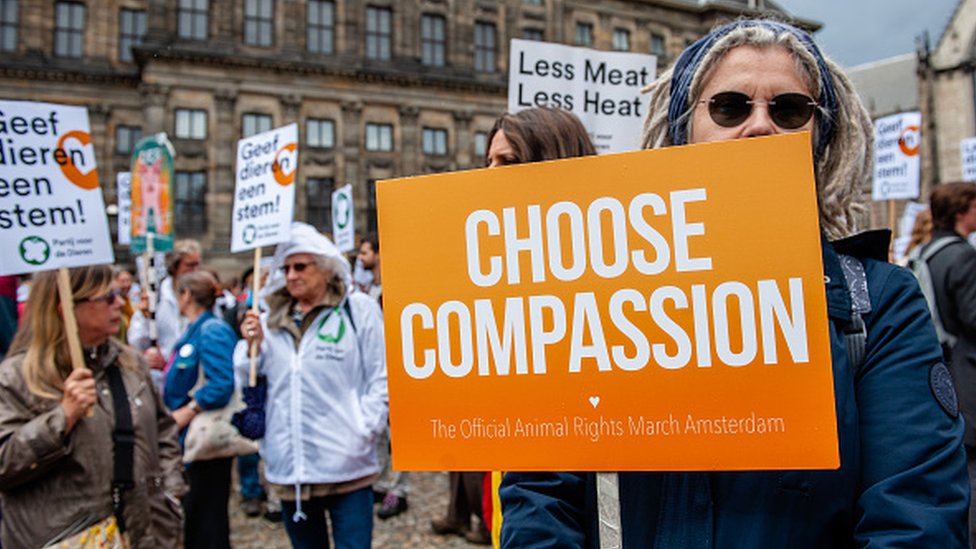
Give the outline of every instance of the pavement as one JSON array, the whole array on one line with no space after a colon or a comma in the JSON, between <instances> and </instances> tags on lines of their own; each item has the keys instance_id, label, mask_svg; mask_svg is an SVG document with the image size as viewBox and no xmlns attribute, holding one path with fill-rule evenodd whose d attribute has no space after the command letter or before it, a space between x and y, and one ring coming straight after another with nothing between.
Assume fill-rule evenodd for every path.
<instances>
[{"instance_id":1,"label":"pavement","mask_svg":"<svg viewBox=\"0 0 976 549\"><path fill-rule=\"evenodd\" d=\"M439 536L431 533L430 520L442 517L446 510L448 498L448 474L441 472L410 472L409 477L409 509L404 513L384 521L374 517L373 548L406 549L449 549L485 547L471 544L459 536ZM230 501L231 544L234 549L289 549L290 545L282 523L272 523L261 517L249 518L241 510L241 502L235 479L235 488Z\"/></svg>"}]
</instances>

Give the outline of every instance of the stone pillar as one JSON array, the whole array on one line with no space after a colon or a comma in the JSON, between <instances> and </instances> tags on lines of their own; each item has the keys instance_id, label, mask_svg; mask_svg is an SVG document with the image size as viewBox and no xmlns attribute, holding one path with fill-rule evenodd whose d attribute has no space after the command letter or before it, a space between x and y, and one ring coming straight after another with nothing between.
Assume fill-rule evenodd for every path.
<instances>
[{"instance_id":1,"label":"stone pillar","mask_svg":"<svg viewBox=\"0 0 976 549\"><path fill-rule=\"evenodd\" d=\"M411 105L404 105L399 108L401 144L400 165L394 172L407 176L421 173L421 160L422 154L419 144L421 136L417 125L419 114L419 108Z\"/></svg>"},{"instance_id":2,"label":"stone pillar","mask_svg":"<svg viewBox=\"0 0 976 549\"><path fill-rule=\"evenodd\" d=\"M222 89L215 92L214 97L216 115L215 134L210 151L213 159L212 183L209 187L209 198L207 206L210 233L213 251L226 252L230 245L231 215L227 215L233 208L233 193L235 182L234 165L237 137L235 130L235 116L237 91L232 89Z\"/></svg>"},{"instance_id":3,"label":"stone pillar","mask_svg":"<svg viewBox=\"0 0 976 549\"><path fill-rule=\"evenodd\" d=\"M282 97L280 101L282 109L283 120L281 125L286 125L294 122L295 123L301 124L300 115L300 110L302 103L302 96L295 94L289 94Z\"/></svg>"},{"instance_id":4,"label":"stone pillar","mask_svg":"<svg viewBox=\"0 0 976 549\"><path fill-rule=\"evenodd\" d=\"M108 135L108 120L111 113L111 106L106 103L98 103L87 107L89 117L90 133L94 142L102 145L94 149L100 182L106 203L114 201L116 187L115 182L115 173L111 166L112 150L114 139L110 139Z\"/></svg>"},{"instance_id":5,"label":"stone pillar","mask_svg":"<svg viewBox=\"0 0 976 549\"><path fill-rule=\"evenodd\" d=\"M167 107L170 91L170 87L161 85L143 83L139 85L139 90L144 111L143 135L149 135L161 132L167 132L170 128L167 122Z\"/></svg>"},{"instance_id":6,"label":"stone pillar","mask_svg":"<svg viewBox=\"0 0 976 549\"><path fill-rule=\"evenodd\" d=\"M457 111L453 113L455 125L454 130L454 141L455 145L453 157L454 161L450 167L451 170L455 170L479 165L481 163L472 159L473 147L470 126L473 116L471 111Z\"/></svg>"},{"instance_id":7,"label":"stone pillar","mask_svg":"<svg viewBox=\"0 0 976 549\"><path fill-rule=\"evenodd\" d=\"M365 188L365 175L366 171L363 140L362 112L363 106L360 101L343 101L341 105L343 134L339 139L343 140L338 144L344 157L343 169L337 168L335 176L335 186L339 187L348 184L352 184L355 192L363 196ZM357 218L357 225L361 219Z\"/></svg>"}]
</instances>

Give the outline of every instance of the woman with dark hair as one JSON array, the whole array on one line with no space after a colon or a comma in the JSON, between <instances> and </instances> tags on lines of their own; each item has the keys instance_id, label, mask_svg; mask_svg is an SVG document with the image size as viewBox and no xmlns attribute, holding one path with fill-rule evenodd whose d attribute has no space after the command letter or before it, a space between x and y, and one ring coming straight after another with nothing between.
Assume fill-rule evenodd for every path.
<instances>
[{"instance_id":1,"label":"woman with dark hair","mask_svg":"<svg viewBox=\"0 0 976 549\"><path fill-rule=\"evenodd\" d=\"M106 265L70 269L69 273L78 332L86 368L72 369L55 272L37 274L27 305L27 314L14 340L7 359L0 364L0 498L4 512L0 536L5 547L44 547L118 518L124 526L131 548L177 547L179 514L175 499L184 493L176 425L163 405L140 354L114 339L120 325L122 297L114 287L112 269ZM117 413L113 397L125 403L134 436L132 446L113 440L113 429L126 423ZM117 456L130 455L132 487L115 487ZM113 508L113 491L121 497L121 505Z\"/></svg>"},{"instance_id":2,"label":"woman with dark hair","mask_svg":"<svg viewBox=\"0 0 976 549\"><path fill-rule=\"evenodd\" d=\"M488 136L488 146L485 164L489 167L594 155L596 152L588 133L578 118L570 112L561 109L549 108L532 108L514 113L505 113L498 118Z\"/></svg>"},{"instance_id":3,"label":"woman with dark hair","mask_svg":"<svg viewBox=\"0 0 976 549\"><path fill-rule=\"evenodd\" d=\"M962 444L963 428L949 371L944 364L924 297L910 272L887 264L887 235L854 235L862 191L871 171L873 125L846 76L835 64L824 58L808 33L789 25L766 20L742 20L721 26L693 44L649 88L650 104L644 128L644 148L653 148L810 131L817 189L841 467L832 471L791 471L627 473L619 474L619 515L623 548L697 547L726 548L921 547L960 548L968 546L967 516L969 497ZM504 478L501 494L505 517L502 533L502 547L599 547L595 475L580 473L509 473ZM846 336L863 325L867 325L861 361L847 351L853 340ZM860 269L863 285L846 283Z\"/></svg>"},{"instance_id":4,"label":"woman with dark hair","mask_svg":"<svg viewBox=\"0 0 976 549\"><path fill-rule=\"evenodd\" d=\"M181 338L176 341L165 379L164 398L179 428L186 429L197 414L202 411L224 408L229 402L234 392L233 353L237 339L231 327L211 313L217 296L217 282L207 271L195 271L183 275L176 280L175 291L180 314L190 323ZM229 533L228 500L230 492L232 457L192 461L185 465L190 487L184 501L185 518L184 527L186 549L205 548L230 548Z\"/></svg>"}]
</instances>

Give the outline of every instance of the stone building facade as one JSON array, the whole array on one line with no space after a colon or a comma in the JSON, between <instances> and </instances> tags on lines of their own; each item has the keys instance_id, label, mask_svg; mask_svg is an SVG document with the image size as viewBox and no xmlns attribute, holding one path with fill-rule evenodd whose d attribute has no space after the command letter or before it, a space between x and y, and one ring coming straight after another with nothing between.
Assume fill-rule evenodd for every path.
<instances>
[{"instance_id":1,"label":"stone building facade","mask_svg":"<svg viewBox=\"0 0 976 549\"><path fill-rule=\"evenodd\" d=\"M924 127L922 134L922 200L927 200L933 186L940 183L958 181L962 178L960 140L976 136L976 0L960 0L945 30L932 49L923 40L919 48L919 97Z\"/></svg>"},{"instance_id":2,"label":"stone building facade","mask_svg":"<svg viewBox=\"0 0 976 549\"><path fill-rule=\"evenodd\" d=\"M165 131L175 147L176 236L200 239L208 262L224 272L235 272L247 259L230 257L229 244L236 141L243 136L294 122L298 124L301 144L295 216L328 231L332 187L352 183L356 202L356 224L363 233L376 227L374 184L379 179L483 166L486 133L506 105L509 39L520 38L656 54L664 67L686 46L720 21L774 10L786 15L776 4L759 0L371 0L364 2L346 0L0 0L0 98L85 105L88 109L106 203L115 203L115 173L128 170L132 145L142 136ZM126 260L127 250L117 249L119 259Z\"/></svg>"}]
</instances>

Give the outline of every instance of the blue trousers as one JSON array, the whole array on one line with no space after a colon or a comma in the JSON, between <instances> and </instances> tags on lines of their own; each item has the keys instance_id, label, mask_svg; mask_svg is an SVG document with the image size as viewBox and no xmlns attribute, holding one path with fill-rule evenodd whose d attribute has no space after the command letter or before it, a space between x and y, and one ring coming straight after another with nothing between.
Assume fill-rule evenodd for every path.
<instances>
[{"instance_id":1,"label":"blue trousers","mask_svg":"<svg viewBox=\"0 0 976 549\"><path fill-rule=\"evenodd\" d=\"M325 516L327 511L332 525L333 538L335 549L370 549L373 523L373 498L371 488L367 487L350 493L323 497L314 497L309 500L301 502L302 512L308 517L298 522L294 521L293 516L296 510L296 501L282 501L283 515L283 522L294 549L330 549L328 529Z\"/></svg>"},{"instance_id":2,"label":"blue trousers","mask_svg":"<svg viewBox=\"0 0 976 549\"><path fill-rule=\"evenodd\" d=\"M243 500L265 499L265 492L259 478L258 465L260 461L260 457L258 453L238 456L237 463L240 485L240 493Z\"/></svg>"}]
</instances>

